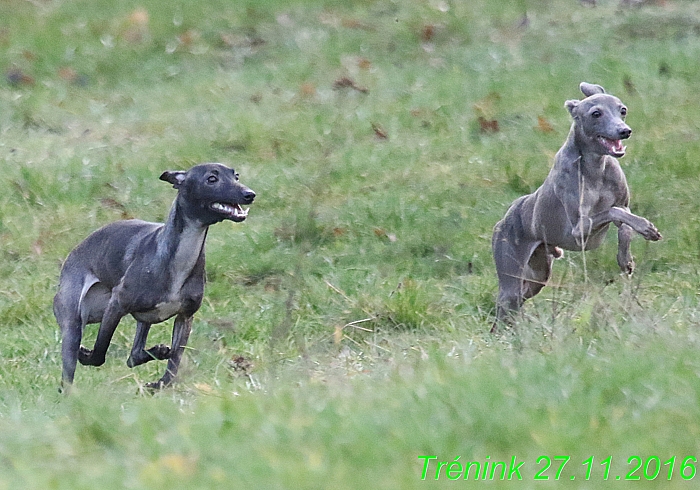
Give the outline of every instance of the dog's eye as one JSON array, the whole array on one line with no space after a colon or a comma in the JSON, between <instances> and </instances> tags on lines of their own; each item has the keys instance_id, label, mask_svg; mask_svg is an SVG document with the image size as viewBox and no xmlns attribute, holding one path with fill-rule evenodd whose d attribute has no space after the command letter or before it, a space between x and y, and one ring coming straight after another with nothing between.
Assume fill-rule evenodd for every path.
<instances>
[{"instance_id":1,"label":"dog's eye","mask_svg":"<svg viewBox=\"0 0 700 490\"><path fill-rule=\"evenodd\" d=\"M234 177L235 181L239 181L239 174L237 173L235 173Z\"/></svg>"},{"instance_id":2,"label":"dog's eye","mask_svg":"<svg viewBox=\"0 0 700 490\"><path fill-rule=\"evenodd\" d=\"M623 116L623 117L627 115L627 109L624 107L622 107L620 111L621 116Z\"/></svg>"},{"instance_id":3,"label":"dog's eye","mask_svg":"<svg viewBox=\"0 0 700 490\"><path fill-rule=\"evenodd\" d=\"M591 114L593 118L599 118L603 115L602 114L598 109Z\"/></svg>"},{"instance_id":4,"label":"dog's eye","mask_svg":"<svg viewBox=\"0 0 700 490\"><path fill-rule=\"evenodd\" d=\"M207 181L209 184L213 184L219 181L218 177L214 175L210 175L207 179Z\"/></svg>"}]
</instances>

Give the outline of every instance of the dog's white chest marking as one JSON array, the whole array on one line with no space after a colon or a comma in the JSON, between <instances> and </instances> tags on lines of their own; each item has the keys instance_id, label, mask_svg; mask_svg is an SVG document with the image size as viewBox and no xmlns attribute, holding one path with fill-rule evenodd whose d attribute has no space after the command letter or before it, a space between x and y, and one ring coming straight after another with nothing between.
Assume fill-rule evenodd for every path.
<instances>
[{"instance_id":1,"label":"dog's white chest marking","mask_svg":"<svg viewBox=\"0 0 700 490\"><path fill-rule=\"evenodd\" d=\"M132 315L136 320L148 323L158 323L164 321L178 313L182 305L181 301L178 300L174 301L166 301L156 304L154 308L145 312L132 313Z\"/></svg>"},{"instance_id":2,"label":"dog's white chest marking","mask_svg":"<svg viewBox=\"0 0 700 490\"><path fill-rule=\"evenodd\" d=\"M206 228L195 228L187 227L181 234L179 238L179 242L170 266L172 281L169 290L169 299L174 300L179 300L179 293L184 283L191 273L198 259L202 249L206 235Z\"/></svg>"}]
</instances>

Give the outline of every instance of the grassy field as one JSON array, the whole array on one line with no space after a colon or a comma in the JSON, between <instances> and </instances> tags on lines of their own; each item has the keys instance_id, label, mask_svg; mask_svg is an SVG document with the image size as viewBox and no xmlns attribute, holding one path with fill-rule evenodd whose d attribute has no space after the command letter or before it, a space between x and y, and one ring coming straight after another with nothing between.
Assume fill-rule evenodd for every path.
<instances>
[{"instance_id":1,"label":"grassy field","mask_svg":"<svg viewBox=\"0 0 700 490\"><path fill-rule=\"evenodd\" d=\"M355 0L164 1L4 0L0 10L0 489L175 488L327 489L480 487L539 488L554 486L563 456L570 457L557 479L568 488L693 488L700 450L700 306L698 295L700 252L700 101L700 4L691 1L657 0L633 6L602 0L594 8L572 0ZM82 238L102 224L126 217L163 221L176 192L157 178L163 170L185 169L204 160L233 165L258 196L244 224L221 223L210 230L207 245L207 288L176 386L153 395L143 388L162 374L164 362L128 369L125 363L134 333L134 321L123 320L103 367L78 367L74 395L59 396L60 336L50 307L62 259ZM618 275L614 232L599 250L557 260L552 285L527 304L513 331L490 335L497 283L490 250L491 230L515 198L540 186L571 124L563 101L581 97L577 85L583 80L600 84L627 103L633 135L622 163L632 192L632 211L653 220L665 238L660 243L632 242L638 268L631 280ZM464 467L474 462L507 462L512 480L484 479L464 481ZM172 321L154 328L149 342L169 342ZM98 328L90 326L83 343L90 346Z\"/></svg>"}]
</instances>

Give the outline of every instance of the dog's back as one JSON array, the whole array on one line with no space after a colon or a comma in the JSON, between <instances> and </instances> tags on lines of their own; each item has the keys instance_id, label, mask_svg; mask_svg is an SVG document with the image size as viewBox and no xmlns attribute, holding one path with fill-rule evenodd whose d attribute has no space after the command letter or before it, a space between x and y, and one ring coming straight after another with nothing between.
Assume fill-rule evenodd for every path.
<instances>
[{"instance_id":1,"label":"dog's back","mask_svg":"<svg viewBox=\"0 0 700 490\"><path fill-rule=\"evenodd\" d=\"M92 233L73 249L66 259L61 270L60 279L60 285L68 278L72 279L91 273L109 288L113 288L123 276L134 257L137 247L142 247L147 244L147 235L153 235L163 227L163 223L152 223L137 219L131 219L114 222L106 225ZM99 253L109 249L112 253Z\"/></svg>"}]
</instances>

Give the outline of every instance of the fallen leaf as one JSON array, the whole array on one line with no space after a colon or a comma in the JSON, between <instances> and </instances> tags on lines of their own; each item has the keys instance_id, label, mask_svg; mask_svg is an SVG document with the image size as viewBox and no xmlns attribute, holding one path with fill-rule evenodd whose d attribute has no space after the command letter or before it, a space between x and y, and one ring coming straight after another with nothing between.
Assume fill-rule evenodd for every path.
<instances>
[{"instance_id":1,"label":"fallen leaf","mask_svg":"<svg viewBox=\"0 0 700 490\"><path fill-rule=\"evenodd\" d=\"M367 58L361 57L357 59L358 67L363 70L369 70L371 67L371 62Z\"/></svg>"},{"instance_id":2,"label":"fallen leaf","mask_svg":"<svg viewBox=\"0 0 700 490\"><path fill-rule=\"evenodd\" d=\"M313 83L309 82L305 82L301 84L300 88L300 92L302 96L307 97L311 97L315 95L316 93L316 87Z\"/></svg>"},{"instance_id":3,"label":"fallen leaf","mask_svg":"<svg viewBox=\"0 0 700 490\"><path fill-rule=\"evenodd\" d=\"M181 44L186 47L190 47L194 43L198 41L201 37L201 34L197 31L192 29L188 29L188 30L178 36L178 39Z\"/></svg>"},{"instance_id":4,"label":"fallen leaf","mask_svg":"<svg viewBox=\"0 0 700 490\"><path fill-rule=\"evenodd\" d=\"M128 212L126 206L122 203L112 198L101 198L100 203L103 207L120 211L122 219L127 219L131 217Z\"/></svg>"},{"instance_id":5,"label":"fallen leaf","mask_svg":"<svg viewBox=\"0 0 700 490\"><path fill-rule=\"evenodd\" d=\"M126 29L122 34L123 39L131 43L137 44L142 42L148 35L149 16L148 11L143 8L137 8L128 16Z\"/></svg>"},{"instance_id":6,"label":"fallen leaf","mask_svg":"<svg viewBox=\"0 0 700 490\"><path fill-rule=\"evenodd\" d=\"M380 125L376 123L372 123L372 128L376 136L380 139L385 140L389 137L387 133Z\"/></svg>"},{"instance_id":7,"label":"fallen leaf","mask_svg":"<svg viewBox=\"0 0 700 490\"><path fill-rule=\"evenodd\" d=\"M11 68L5 73L6 79L9 84L13 86L28 85L34 85L35 81L34 78L24 73L21 69L17 68Z\"/></svg>"},{"instance_id":8,"label":"fallen leaf","mask_svg":"<svg viewBox=\"0 0 700 490\"><path fill-rule=\"evenodd\" d=\"M490 120L485 119L483 116L479 116L478 119L481 133L494 133L499 131L499 126L498 121L494 119Z\"/></svg>"},{"instance_id":9,"label":"fallen leaf","mask_svg":"<svg viewBox=\"0 0 700 490\"><path fill-rule=\"evenodd\" d=\"M349 88L353 89L362 93L367 93L370 91L365 87L357 85L355 81L349 77L345 76L346 77L341 77L335 80L333 87L334 90L339 90L343 88Z\"/></svg>"},{"instance_id":10,"label":"fallen leaf","mask_svg":"<svg viewBox=\"0 0 700 490\"><path fill-rule=\"evenodd\" d=\"M341 21L341 25L346 28L354 29L358 29L362 28L362 24L359 20L352 18L343 18Z\"/></svg>"},{"instance_id":11,"label":"fallen leaf","mask_svg":"<svg viewBox=\"0 0 700 490\"><path fill-rule=\"evenodd\" d=\"M538 116L538 120L537 129L542 132L549 133L554 131L554 129L547 119L543 116Z\"/></svg>"},{"instance_id":12,"label":"fallen leaf","mask_svg":"<svg viewBox=\"0 0 700 490\"><path fill-rule=\"evenodd\" d=\"M500 101L501 97L497 92L492 91L488 94L482 99L475 103L473 107L475 112L476 112L477 116L482 116L487 119L491 119L495 118L496 110L496 104Z\"/></svg>"},{"instance_id":13,"label":"fallen leaf","mask_svg":"<svg viewBox=\"0 0 700 490\"><path fill-rule=\"evenodd\" d=\"M77 79L78 75L76 71L73 69L69 67L63 67L58 70L58 74L59 78L69 82L73 82Z\"/></svg>"},{"instance_id":14,"label":"fallen leaf","mask_svg":"<svg viewBox=\"0 0 700 490\"><path fill-rule=\"evenodd\" d=\"M386 232L385 230L381 228L375 227L373 231L374 231L375 235L380 238L386 238L389 242L393 242L392 243L397 241L397 237L395 234Z\"/></svg>"},{"instance_id":15,"label":"fallen leaf","mask_svg":"<svg viewBox=\"0 0 700 490\"><path fill-rule=\"evenodd\" d=\"M232 358L229 363L231 367L234 371L242 372L246 375L253 366L252 362L248 359L243 356L238 355Z\"/></svg>"},{"instance_id":16,"label":"fallen leaf","mask_svg":"<svg viewBox=\"0 0 700 490\"><path fill-rule=\"evenodd\" d=\"M148 11L143 8L137 8L130 14L128 19L131 24L139 26L146 26L149 21L149 16Z\"/></svg>"}]
</instances>

